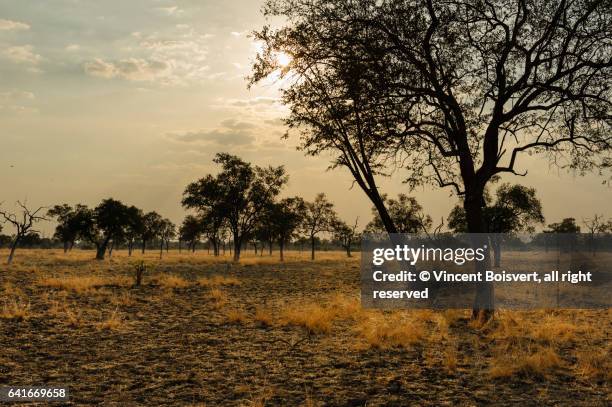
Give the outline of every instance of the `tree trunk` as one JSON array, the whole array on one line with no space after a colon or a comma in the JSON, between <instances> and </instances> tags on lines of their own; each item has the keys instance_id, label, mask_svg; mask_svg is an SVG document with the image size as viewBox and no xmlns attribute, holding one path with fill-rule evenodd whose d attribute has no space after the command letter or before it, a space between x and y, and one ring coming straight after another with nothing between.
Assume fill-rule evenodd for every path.
<instances>
[{"instance_id":1,"label":"tree trunk","mask_svg":"<svg viewBox=\"0 0 612 407\"><path fill-rule=\"evenodd\" d=\"M349 244L344 248L346 249L347 257L352 257L351 248L350 244Z\"/></svg>"},{"instance_id":2,"label":"tree trunk","mask_svg":"<svg viewBox=\"0 0 612 407\"><path fill-rule=\"evenodd\" d=\"M241 246L241 241L235 238L234 239L234 245L233 260L234 262L238 262L240 258ZM231 246L230 249L231 251Z\"/></svg>"},{"instance_id":3,"label":"tree trunk","mask_svg":"<svg viewBox=\"0 0 612 407\"><path fill-rule=\"evenodd\" d=\"M160 250L159 254L161 260L163 256L163 254L164 243L163 239L160 242Z\"/></svg>"},{"instance_id":4,"label":"tree trunk","mask_svg":"<svg viewBox=\"0 0 612 407\"><path fill-rule=\"evenodd\" d=\"M180 238L178 241L178 246L179 254L182 253L182 242Z\"/></svg>"},{"instance_id":5,"label":"tree trunk","mask_svg":"<svg viewBox=\"0 0 612 407\"><path fill-rule=\"evenodd\" d=\"M133 246L133 241L129 241L128 244L128 256L130 257L132 256Z\"/></svg>"},{"instance_id":6,"label":"tree trunk","mask_svg":"<svg viewBox=\"0 0 612 407\"><path fill-rule=\"evenodd\" d=\"M474 248L483 247L489 242L485 233L485 226L483 212L482 208L484 203L483 192L482 187L475 191L467 188L464 202L468 231L472 237L472 244ZM472 318L483 323L487 321L493 316L494 310L494 287L492 282L479 282L476 287L476 292L472 312ZM487 249L484 261L478 261L474 262L475 272L484 275L490 264L490 257Z\"/></svg>"},{"instance_id":7,"label":"tree trunk","mask_svg":"<svg viewBox=\"0 0 612 407\"><path fill-rule=\"evenodd\" d=\"M271 239L269 242L269 255L272 256L273 252L273 242Z\"/></svg>"},{"instance_id":8,"label":"tree trunk","mask_svg":"<svg viewBox=\"0 0 612 407\"><path fill-rule=\"evenodd\" d=\"M493 251L494 259L494 266L496 267L500 267L501 261L501 236L494 236L492 240Z\"/></svg>"},{"instance_id":9,"label":"tree trunk","mask_svg":"<svg viewBox=\"0 0 612 407\"><path fill-rule=\"evenodd\" d=\"M110 239L105 239L101 244L97 244L96 247L96 260L104 260L109 240Z\"/></svg>"},{"instance_id":10,"label":"tree trunk","mask_svg":"<svg viewBox=\"0 0 612 407\"><path fill-rule=\"evenodd\" d=\"M69 246L69 242L68 241L64 241L63 244L63 251L65 255L68 251Z\"/></svg>"},{"instance_id":11,"label":"tree trunk","mask_svg":"<svg viewBox=\"0 0 612 407\"><path fill-rule=\"evenodd\" d=\"M311 260L315 260L315 237L313 236L311 236Z\"/></svg>"},{"instance_id":12,"label":"tree trunk","mask_svg":"<svg viewBox=\"0 0 612 407\"><path fill-rule=\"evenodd\" d=\"M280 261L283 262L284 262L284 241L282 240L280 240L279 243Z\"/></svg>"},{"instance_id":13,"label":"tree trunk","mask_svg":"<svg viewBox=\"0 0 612 407\"><path fill-rule=\"evenodd\" d=\"M142 240L141 249L141 253L144 254L145 254L146 246L146 240L144 239Z\"/></svg>"},{"instance_id":14,"label":"tree trunk","mask_svg":"<svg viewBox=\"0 0 612 407\"><path fill-rule=\"evenodd\" d=\"M7 260L7 264L9 265L12 263L14 256L15 251L20 239L18 238L20 237L16 237L11 246L9 255Z\"/></svg>"}]
</instances>

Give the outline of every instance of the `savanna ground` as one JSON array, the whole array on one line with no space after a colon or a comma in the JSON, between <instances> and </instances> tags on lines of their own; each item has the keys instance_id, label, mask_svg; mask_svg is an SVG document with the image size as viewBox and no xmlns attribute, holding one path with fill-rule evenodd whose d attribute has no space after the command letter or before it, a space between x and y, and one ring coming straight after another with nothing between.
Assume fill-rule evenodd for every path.
<instances>
[{"instance_id":1,"label":"savanna ground","mask_svg":"<svg viewBox=\"0 0 612 407\"><path fill-rule=\"evenodd\" d=\"M348 259L341 253L319 253L315 263L307 259L308 253L291 252L283 265L274 257L245 253L241 264L231 264L228 257L215 258L204 253L171 252L160 261L154 251L144 257L147 267L141 287L134 287L135 264L144 258L138 253L129 259L125 252L113 253L112 259L96 263L93 252L76 250L65 255L59 250L19 250L14 265L0 267L0 385L64 384L70 387L70 404L157 405L371 405L610 405L612 373L610 330L612 323L612 311L547 310L524 312L501 310L483 327L469 321L469 311L379 311L362 309L359 300L359 257Z\"/></svg>"}]
</instances>

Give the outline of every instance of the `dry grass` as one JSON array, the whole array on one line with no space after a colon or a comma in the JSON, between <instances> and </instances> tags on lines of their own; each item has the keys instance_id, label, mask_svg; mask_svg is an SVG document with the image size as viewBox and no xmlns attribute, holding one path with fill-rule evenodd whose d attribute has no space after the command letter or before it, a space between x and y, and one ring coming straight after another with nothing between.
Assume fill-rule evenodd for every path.
<instances>
[{"instance_id":1,"label":"dry grass","mask_svg":"<svg viewBox=\"0 0 612 407\"><path fill-rule=\"evenodd\" d=\"M328 333L332 330L332 323L336 316L336 311L330 307L325 307L312 303L301 306L299 305L294 305L284 309L281 315L281 325L292 325L304 327L309 333L315 334Z\"/></svg>"},{"instance_id":2,"label":"dry grass","mask_svg":"<svg viewBox=\"0 0 612 407\"><path fill-rule=\"evenodd\" d=\"M202 277L197 280L197 284L206 287L231 286L237 286L241 284L240 280L234 277L228 277L219 275L215 275L210 277Z\"/></svg>"},{"instance_id":3,"label":"dry grass","mask_svg":"<svg viewBox=\"0 0 612 407\"><path fill-rule=\"evenodd\" d=\"M98 330L109 330L113 331L120 330L125 327L125 322L118 313L116 309L110 314L108 318L97 324L96 326Z\"/></svg>"},{"instance_id":4,"label":"dry grass","mask_svg":"<svg viewBox=\"0 0 612 407\"><path fill-rule=\"evenodd\" d=\"M366 318L358 323L356 330L359 336L367 347L380 349L397 348L409 348L421 342L425 339L425 326L421 320L412 318L406 313L395 312L390 314L375 313Z\"/></svg>"},{"instance_id":5,"label":"dry grass","mask_svg":"<svg viewBox=\"0 0 612 407\"><path fill-rule=\"evenodd\" d=\"M22 320L27 319L30 315L30 303L17 298L13 298L4 302L0 311L0 319Z\"/></svg>"},{"instance_id":6,"label":"dry grass","mask_svg":"<svg viewBox=\"0 0 612 407\"><path fill-rule=\"evenodd\" d=\"M87 293L100 287L111 286L128 287L132 285L131 278L120 276L112 277L90 276L69 276L67 277L49 277L39 279L37 283L41 286L72 291L79 293Z\"/></svg>"},{"instance_id":7,"label":"dry grass","mask_svg":"<svg viewBox=\"0 0 612 407\"><path fill-rule=\"evenodd\" d=\"M227 319L228 323L235 324L244 324L247 322L248 318L247 314L242 311L243 310L234 309L230 309L225 312L225 315Z\"/></svg>"},{"instance_id":8,"label":"dry grass","mask_svg":"<svg viewBox=\"0 0 612 407\"><path fill-rule=\"evenodd\" d=\"M516 352L512 354L505 353L498 357L494 357L492 361L489 373L492 378L499 378L517 375L533 377L546 377L547 374L551 373L556 369L562 367L562 360L555 350L549 347L540 347L532 352Z\"/></svg>"},{"instance_id":9,"label":"dry grass","mask_svg":"<svg viewBox=\"0 0 612 407\"><path fill-rule=\"evenodd\" d=\"M272 313L269 309L266 309L261 307L257 307L255 311L254 317L254 321L258 323L262 326L265 327L269 327L273 325L274 321L274 319Z\"/></svg>"},{"instance_id":10,"label":"dry grass","mask_svg":"<svg viewBox=\"0 0 612 407\"><path fill-rule=\"evenodd\" d=\"M218 309L222 307L228 302L228 298L225 292L217 288L214 288L209 291L209 296L213 301L214 306L217 310Z\"/></svg>"},{"instance_id":11,"label":"dry grass","mask_svg":"<svg viewBox=\"0 0 612 407\"><path fill-rule=\"evenodd\" d=\"M605 348L599 349L591 349L579 351L576 355L577 361L577 369L579 374L593 380L600 380L612 382L612 355L610 351L610 343Z\"/></svg>"},{"instance_id":12,"label":"dry grass","mask_svg":"<svg viewBox=\"0 0 612 407\"><path fill-rule=\"evenodd\" d=\"M190 286L191 284L190 282L179 276L171 274L159 274L151 278L155 283L164 288L172 289L177 288L185 288Z\"/></svg>"},{"instance_id":13,"label":"dry grass","mask_svg":"<svg viewBox=\"0 0 612 407\"><path fill-rule=\"evenodd\" d=\"M453 373L456 371L458 363L458 355L457 348L455 344L449 344L445 350L442 358L443 366L448 373Z\"/></svg>"}]
</instances>

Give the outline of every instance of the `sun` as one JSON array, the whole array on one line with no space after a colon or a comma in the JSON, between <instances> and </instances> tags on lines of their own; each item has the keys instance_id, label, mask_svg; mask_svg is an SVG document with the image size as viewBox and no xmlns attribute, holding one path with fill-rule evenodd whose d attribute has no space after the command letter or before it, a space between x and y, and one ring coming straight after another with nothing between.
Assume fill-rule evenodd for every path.
<instances>
[{"instance_id":1,"label":"sun","mask_svg":"<svg viewBox=\"0 0 612 407\"><path fill-rule=\"evenodd\" d=\"M289 64L290 64L292 60L291 56L283 52L279 52L276 56L276 61L280 67L285 68L287 68Z\"/></svg>"}]
</instances>

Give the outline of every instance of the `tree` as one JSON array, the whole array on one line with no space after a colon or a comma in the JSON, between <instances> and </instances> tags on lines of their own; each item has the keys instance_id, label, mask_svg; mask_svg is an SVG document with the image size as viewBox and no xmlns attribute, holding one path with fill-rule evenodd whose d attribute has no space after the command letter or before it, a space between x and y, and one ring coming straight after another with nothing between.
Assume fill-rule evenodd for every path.
<instances>
[{"instance_id":1,"label":"tree","mask_svg":"<svg viewBox=\"0 0 612 407\"><path fill-rule=\"evenodd\" d=\"M488 193L484 194L485 205L483 209L483 215L485 219L485 232L489 233L494 255L494 265L499 267L501 262L501 234L524 232L534 232L534 225L544 223L541 202L536 196L535 188L530 188L520 185L512 185L508 183L504 183L497 189L495 202L491 202L492 200ZM456 205L448 216L448 224L450 229L457 233L467 233L468 229L465 211L461 205Z\"/></svg>"},{"instance_id":2,"label":"tree","mask_svg":"<svg viewBox=\"0 0 612 407\"><path fill-rule=\"evenodd\" d=\"M296 235L306 215L306 204L302 198L298 197L281 199L278 203L273 204L270 211L272 223L270 226L271 230L271 235L276 237L279 246L280 260L284 262L284 248Z\"/></svg>"},{"instance_id":3,"label":"tree","mask_svg":"<svg viewBox=\"0 0 612 407\"><path fill-rule=\"evenodd\" d=\"M142 219L142 228L140 229L141 249L142 253L144 254L146 250L146 243L151 240L158 236L163 220L162 216L154 211L152 211L145 214Z\"/></svg>"},{"instance_id":4,"label":"tree","mask_svg":"<svg viewBox=\"0 0 612 407\"><path fill-rule=\"evenodd\" d=\"M581 228L576 223L575 218L564 218L561 222L549 224L548 229L544 232L553 233L562 233L573 234L580 233Z\"/></svg>"},{"instance_id":5,"label":"tree","mask_svg":"<svg viewBox=\"0 0 612 407\"><path fill-rule=\"evenodd\" d=\"M186 242L188 246L188 250L195 252L196 245L200 238L204 229L202 219L197 217L193 215L187 215L179 229L179 240Z\"/></svg>"},{"instance_id":6,"label":"tree","mask_svg":"<svg viewBox=\"0 0 612 407\"><path fill-rule=\"evenodd\" d=\"M234 242L234 261L239 261L242 246L249 238L257 225L259 217L268 203L279 194L281 189L288 179L285 173L284 167L268 167L264 168L252 165L235 156L225 153L218 153L213 161L221 166L221 171L214 177L210 175L188 185L184 193L183 204L189 207L196 207L200 209L208 209L213 214L226 220L232 233Z\"/></svg>"},{"instance_id":7,"label":"tree","mask_svg":"<svg viewBox=\"0 0 612 407\"><path fill-rule=\"evenodd\" d=\"M58 223L55 230L54 237L63 243L64 253L72 249L76 241L82 238L84 232L87 228L89 215L87 206L78 203L74 208L67 204L62 204L54 206L47 211L47 217L55 218Z\"/></svg>"},{"instance_id":8,"label":"tree","mask_svg":"<svg viewBox=\"0 0 612 407\"><path fill-rule=\"evenodd\" d=\"M591 248L592 255L595 256L597 248L597 240L596 235L607 231L609 226L612 222L610 220L607 224L604 220L603 215L596 214L591 218L583 219L583 223L585 226L589 235L589 244Z\"/></svg>"},{"instance_id":9,"label":"tree","mask_svg":"<svg viewBox=\"0 0 612 407\"><path fill-rule=\"evenodd\" d=\"M124 236L128 249L128 256L131 256L133 251L134 245L138 239L140 239L143 233L144 225L144 215L142 210L134 206L127 207L127 224L125 225Z\"/></svg>"},{"instance_id":10,"label":"tree","mask_svg":"<svg viewBox=\"0 0 612 407\"><path fill-rule=\"evenodd\" d=\"M302 226L303 231L309 239L311 244L311 260L315 260L315 245L317 235L322 232L327 232L331 230L332 224L337 217L335 212L333 203L328 201L324 193L319 193L313 202L305 202L305 209Z\"/></svg>"},{"instance_id":11,"label":"tree","mask_svg":"<svg viewBox=\"0 0 612 407\"><path fill-rule=\"evenodd\" d=\"M85 238L95 245L96 249L96 260L103 260L110 244L124 238L125 227L128 225L130 214L129 208L120 201L110 198L102 201L96 208L89 212L83 233Z\"/></svg>"},{"instance_id":12,"label":"tree","mask_svg":"<svg viewBox=\"0 0 612 407\"><path fill-rule=\"evenodd\" d=\"M157 236L160 242L160 259L162 259L164 246L164 244L166 248L166 252L170 251L169 250L169 244L170 240L176 236L176 226L168 219L162 219L159 225Z\"/></svg>"},{"instance_id":13,"label":"tree","mask_svg":"<svg viewBox=\"0 0 612 407\"><path fill-rule=\"evenodd\" d=\"M348 225L347 223L337 218L332 224L332 229L334 240L338 241L345 250L347 254L347 257L352 257L351 249L353 244L358 240L359 235L356 230L358 225L358 217L353 226Z\"/></svg>"},{"instance_id":14,"label":"tree","mask_svg":"<svg viewBox=\"0 0 612 407\"><path fill-rule=\"evenodd\" d=\"M397 200L393 199L389 199L383 194L382 200L386 207L389 215L395 225L396 233L413 233L426 232L432 226L432 218L428 215L424 214L422 206L418 202L416 198L408 196L404 194L399 194ZM386 229L381 217L379 215L378 211L375 206L372 210L374 218L366 227L367 233L384 233Z\"/></svg>"},{"instance_id":15,"label":"tree","mask_svg":"<svg viewBox=\"0 0 612 407\"><path fill-rule=\"evenodd\" d=\"M484 192L487 184L499 174L527 175L518 169L519 158L526 153L543 153L552 163L582 173L609 167L612 138L610 130L610 86L612 13L606 1L553 2L534 0L451 1L369 0L269 0L264 7L265 15L282 17L287 23L277 30L266 26L254 35L265 44L253 67L252 84L281 69L281 77L292 76L283 89L283 101L290 107L289 127L302 129L302 148L314 156L329 151L335 156L332 166L345 166L377 208L388 233L396 230L380 200L375 179L391 162L408 171L407 183L411 187L429 183L451 188L462 198L469 233L485 233ZM479 284L472 311L475 318L488 319L494 308L493 284ZM276 59L279 51L291 57L291 63L283 68ZM487 262L476 262L477 271L485 270Z\"/></svg>"},{"instance_id":16,"label":"tree","mask_svg":"<svg viewBox=\"0 0 612 407\"><path fill-rule=\"evenodd\" d=\"M38 231L32 229L35 224L41 221L49 220L43 216L38 215L45 207L40 207L35 210L29 209L26 204L19 201L17 201L17 205L21 208L21 216L1 210L0 211L0 215L3 219L3 223L9 222L15 229L15 234L10 245L9 255L7 259L7 264L10 265L13 260L15 251L20 242L29 234L34 233L38 233Z\"/></svg>"}]
</instances>

